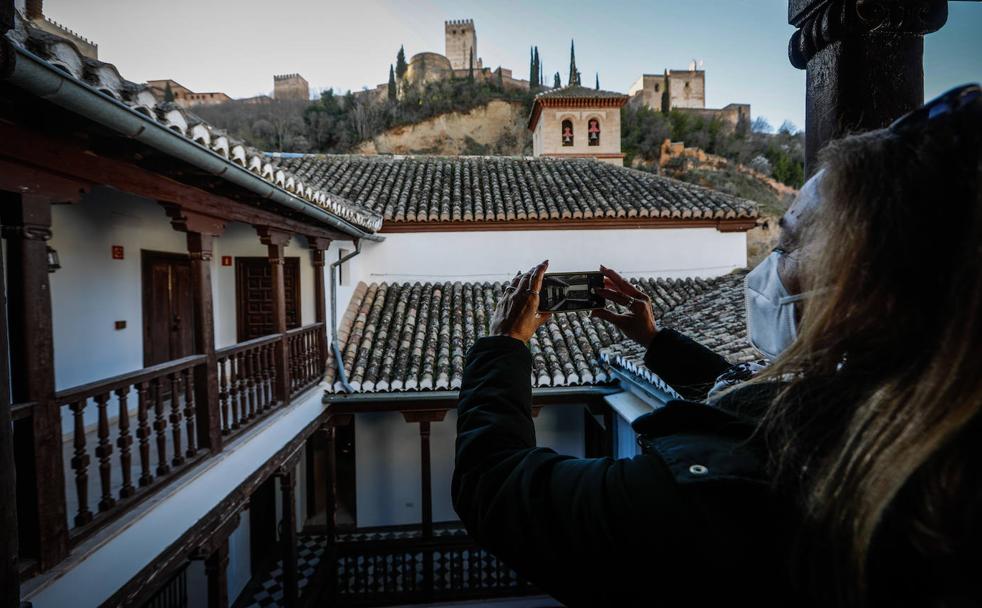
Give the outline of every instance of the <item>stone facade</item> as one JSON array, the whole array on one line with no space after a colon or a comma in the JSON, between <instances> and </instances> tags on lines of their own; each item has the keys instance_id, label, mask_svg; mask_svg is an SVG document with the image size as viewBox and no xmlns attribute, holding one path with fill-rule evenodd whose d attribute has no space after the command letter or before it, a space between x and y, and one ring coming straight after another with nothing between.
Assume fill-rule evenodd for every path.
<instances>
[{"instance_id":1,"label":"stone facade","mask_svg":"<svg viewBox=\"0 0 982 608\"><path fill-rule=\"evenodd\" d=\"M663 96L667 81L669 89L669 108L696 115L708 120L719 118L728 129L735 130L749 128L751 120L751 108L749 104L731 103L720 109L706 108L705 99L705 71L691 67L687 70L667 70L662 74L643 74L628 90L631 105L647 107L659 111L663 109Z\"/></svg>"},{"instance_id":2,"label":"stone facade","mask_svg":"<svg viewBox=\"0 0 982 608\"><path fill-rule=\"evenodd\" d=\"M286 99L303 100L305 101L310 99L309 83L303 77L296 73L291 74L274 75L274 91L273 98L279 100Z\"/></svg>"},{"instance_id":3,"label":"stone facade","mask_svg":"<svg viewBox=\"0 0 982 608\"><path fill-rule=\"evenodd\" d=\"M453 69L447 57L434 52L423 52L410 57L405 75L406 82L412 85L421 84L447 79L453 76Z\"/></svg>"},{"instance_id":4,"label":"stone facade","mask_svg":"<svg viewBox=\"0 0 982 608\"><path fill-rule=\"evenodd\" d=\"M473 55L475 69L484 67L477 51L476 32L473 20L469 19L453 20L445 21L445 54L454 70L468 70L470 66L470 60Z\"/></svg>"},{"instance_id":5,"label":"stone facade","mask_svg":"<svg viewBox=\"0 0 982 608\"><path fill-rule=\"evenodd\" d=\"M14 5L22 10L25 16L37 28L48 33L68 40L75 45L81 55L94 60L98 60L98 45L82 36L76 32L49 18L43 14L43 0L27 0L22 5L18 2Z\"/></svg>"},{"instance_id":6,"label":"stone facade","mask_svg":"<svg viewBox=\"0 0 982 608\"><path fill-rule=\"evenodd\" d=\"M171 79L146 81L150 90L159 101L165 101L168 84L173 96L173 103L185 108L197 105L214 105L228 102L233 98L222 92L195 92Z\"/></svg>"},{"instance_id":7,"label":"stone facade","mask_svg":"<svg viewBox=\"0 0 982 608\"><path fill-rule=\"evenodd\" d=\"M590 158L617 165L623 165L620 131L620 109L627 101L627 96L618 93L599 91L573 85L538 95L533 109L529 127L532 132L533 156Z\"/></svg>"}]
</instances>

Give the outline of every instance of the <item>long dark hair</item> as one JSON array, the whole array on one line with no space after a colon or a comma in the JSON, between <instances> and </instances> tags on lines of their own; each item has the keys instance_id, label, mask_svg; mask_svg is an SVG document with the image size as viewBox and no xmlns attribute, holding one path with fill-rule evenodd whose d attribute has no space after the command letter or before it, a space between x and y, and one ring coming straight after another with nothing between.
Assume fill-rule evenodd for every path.
<instances>
[{"instance_id":1,"label":"long dark hair","mask_svg":"<svg viewBox=\"0 0 982 608\"><path fill-rule=\"evenodd\" d=\"M982 308L982 103L976 106L935 119L921 127L899 134L886 129L848 137L828 145L822 155L821 203L807 226L801 260L802 289L819 291L803 301L798 340L753 383L791 379L766 410L758 428L768 444L772 479L777 489L792 490L803 517L791 562L801 593L822 606L879 605L890 592L877 582L886 579L899 589L909 585L924 596L903 598L906 605L959 605L953 597L978 599L978 586L949 571L945 582L927 570L939 565L967 571L970 552L978 557L982 538ZM906 563L911 573L893 570L885 564Z\"/></svg>"}]
</instances>

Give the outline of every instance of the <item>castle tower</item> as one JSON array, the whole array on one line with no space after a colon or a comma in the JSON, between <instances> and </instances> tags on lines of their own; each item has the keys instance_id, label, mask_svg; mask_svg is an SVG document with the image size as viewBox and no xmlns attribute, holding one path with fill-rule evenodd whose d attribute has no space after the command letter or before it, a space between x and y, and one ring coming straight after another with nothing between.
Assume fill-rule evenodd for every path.
<instances>
[{"instance_id":1,"label":"castle tower","mask_svg":"<svg viewBox=\"0 0 982 608\"><path fill-rule=\"evenodd\" d=\"M628 100L628 95L573 85L545 92L536 96L528 124L533 140L533 157L576 158L592 158L599 161L622 166L624 155L621 151L620 122L620 109Z\"/></svg>"},{"instance_id":2,"label":"castle tower","mask_svg":"<svg viewBox=\"0 0 982 608\"><path fill-rule=\"evenodd\" d=\"M471 55L473 54L475 68L481 67L476 42L476 32L473 20L466 19L464 20L453 20L445 21L445 55L449 59L454 70L469 70Z\"/></svg>"},{"instance_id":3,"label":"castle tower","mask_svg":"<svg viewBox=\"0 0 982 608\"><path fill-rule=\"evenodd\" d=\"M310 98L308 82L298 73L289 74L274 75L274 99L280 100L287 99L302 100L306 101Z\"/></svg>"}]
</instances>

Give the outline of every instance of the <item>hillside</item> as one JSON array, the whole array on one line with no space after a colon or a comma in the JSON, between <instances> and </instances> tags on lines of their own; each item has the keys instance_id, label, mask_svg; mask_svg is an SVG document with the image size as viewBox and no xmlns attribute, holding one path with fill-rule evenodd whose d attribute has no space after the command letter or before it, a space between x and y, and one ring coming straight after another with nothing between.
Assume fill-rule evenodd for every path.
<instances>
[{"instance_id":1,"label":"hillside","mask_svg":"<svg viewBox=\"0 0 982 608\"><path fill-rule=\"evenodd\" d=\"M360 154L424 154L447 155L522 155L531 153L531 138L526 127L527 113L525 104L516 101L492 100L486 104L464 112L449 112L411 124L390 128L357 145L352 152Z\"/></svg>"}]
</instances>

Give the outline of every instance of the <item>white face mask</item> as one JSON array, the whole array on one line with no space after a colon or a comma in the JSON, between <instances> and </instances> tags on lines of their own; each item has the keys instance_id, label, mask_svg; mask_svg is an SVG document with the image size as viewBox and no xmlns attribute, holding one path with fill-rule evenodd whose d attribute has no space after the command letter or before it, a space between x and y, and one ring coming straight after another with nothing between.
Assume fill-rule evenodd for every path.
<instances>
[{"instance_id":1,"label":"white face mask","mask_svg":"<svg viewBox=\"0 0 982 608\"><path fill-rule=\"evenodd\" d=\"M747 334L751 345L769 359L773 360L795 341L797 334L794 302L803 299L807 294L789 295L778 274L779 252L774 251L757 266L747 274L745 281L745 293Z\"/></svg>"}]
</instances>

